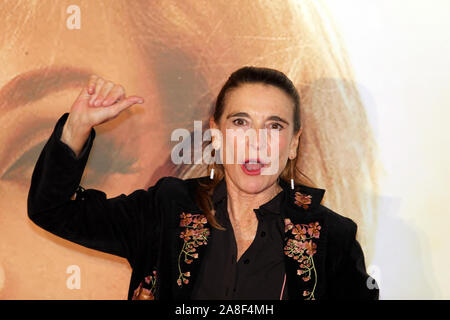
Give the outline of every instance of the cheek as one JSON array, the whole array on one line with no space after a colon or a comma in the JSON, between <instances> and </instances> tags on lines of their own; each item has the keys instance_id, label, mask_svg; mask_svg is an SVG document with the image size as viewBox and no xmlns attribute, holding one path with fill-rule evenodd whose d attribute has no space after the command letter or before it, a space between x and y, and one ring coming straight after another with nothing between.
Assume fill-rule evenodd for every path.
<instances>
[{"instance_id":1,"label":"cheek","mask_svg":"<svg viewBox=\"0 0 450 320\"><path fill-rule=\"evenodd\" d=\"M280 134L278 138L278 142L277 140L271 140L268 145L269 150L270 154L278 152L279 156L279 158L283 158L285 155L289 153L289 140L287 136L283 134Z\"/></svg>"}]
</instances>

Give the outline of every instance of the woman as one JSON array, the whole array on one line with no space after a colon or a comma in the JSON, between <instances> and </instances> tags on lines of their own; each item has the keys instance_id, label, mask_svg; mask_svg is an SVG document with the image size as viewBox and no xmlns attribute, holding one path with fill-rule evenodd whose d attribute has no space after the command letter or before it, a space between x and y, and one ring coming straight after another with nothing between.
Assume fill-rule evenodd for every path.
<instances>
[{"instance_id":1,"label":"woman","mask_svg":"<svg viewBox=\"0 0 450 320\"><path fill-rule=\"evenodd\" d=\"M210 176L182 180L175 177L163 177L147 190L139 189L130 194L108 199L101 190L85 189L79 185L95 135L94 127L112 119L134 104L144 102L139 96L126 97L124 87L93 75L71 108L70 113L65 113L58 121L35 166L28 197L28 214L31 220L49 232L84 246L126 258L133 270L128 295L129 299L375 299L380 296L376 285L366 272L363 253L356 237L357 226L353 221L334 212L321 204L325 190L309 186L295 167L301 131L300 100L295 85L281 72L270 68L243 67L233 73L224 85L217 98L210 126L223 133L223 146L213 139L213 146L224 155L224 165L213 163ZM236 154L237 160L228 158L228 146L237 147L226 139L226 129L258 130L262 129L277 130L278 137L274 146L269 138L265 143L245 143L245 154ZM277 151L278 170L273 174L261 175L262 168L273 165L262 159L262 150ZM248 156L253 148L257 152L258 162L254 164Z\"/></svg>"},{"instance_id":2,"label":"woman","mask_svg":"<svg viewBox=\"0 0 450 320\"><path fill-rule=\"evenodd\" d=\"M358 239L364 251L367 263L372 264L378 215L377 203L382 192L377 186L381 177L373 128L367 116L370 112L360 99L351 61L327 4L317 0L261 1L148 1L79 1L81 12L81 30L67 29L67 4L48 1L4 1L0 2L3 79L0 90L0 141L0 241L3 245L0 256L0 299L123 299L129 284L130 267L125 259L86 248L59 238L37 227L26 216L26 199L34 165L57 120L71 105L92 73L126 84L127 92L139 92L146 102L128 109L117 118L97 127L96 143L89 155L89 161L84 171L83 184L102 190L112 197L141 188L147 189L164 176L175 176L183 179L205 175L206 166L174 165L170 158L171 142L169 137L175 128L190 128L194 120L207 119L209 106L231 72L243 65L263 65L284 71L295 84L302 98L302 119L304 126L299 147L303 152L296 165L315 182L327 190L323 200L329 207L353 219L359 225ZM81 267L81 288L70 291L66 286L67 268L75 262ZM37 248L46 253L35 256ZM148 148L148 141L152 141L152 148Z\"/></svg>"}]
</instances>

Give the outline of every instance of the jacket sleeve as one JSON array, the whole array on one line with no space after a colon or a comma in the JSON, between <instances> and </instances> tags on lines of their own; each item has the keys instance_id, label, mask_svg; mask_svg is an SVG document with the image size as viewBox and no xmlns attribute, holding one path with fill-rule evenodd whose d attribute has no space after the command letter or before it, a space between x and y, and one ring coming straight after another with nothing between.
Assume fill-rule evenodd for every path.
<instances>
[{"instance_id":1,"label":"jacket sleeve","mask_svg":"<svg viewBox=\"0 0 450 320\"><path fill-rule=\"evenodd\" d=\"M136 190L128 195L122 194L113 198L107 198L105 193L100 190L92 189L85 189L79 185L95 136L95 130L91 128L91 133L78 157L69 146L60 140L63 127L69 114L65 113L58 121L49 139L45 145L38 159L33 172L27 202L28 216L37 225L53 234L86 247L127 258L131 265L148 234L158 232L159 224L157 197L165 177L158 180L156 184L146 190L142 189Z\"/></svg>"},{"instance_id":2,"label":"jacket sleeve","mask_svg":"<svg viewBox=\"0 0 450 320\"><path fill-rule=\"evenodd\" d=\"M366 271L364 254L360 245L356 238L357 229L357 225L354 221L350 220L350 231L348 234L348 239L342 262L336 274L334 275L332 283L332 298L335 299L368 300L379 300L379 289L375 279L370 276Z\"/></svg>"}]
</instances>

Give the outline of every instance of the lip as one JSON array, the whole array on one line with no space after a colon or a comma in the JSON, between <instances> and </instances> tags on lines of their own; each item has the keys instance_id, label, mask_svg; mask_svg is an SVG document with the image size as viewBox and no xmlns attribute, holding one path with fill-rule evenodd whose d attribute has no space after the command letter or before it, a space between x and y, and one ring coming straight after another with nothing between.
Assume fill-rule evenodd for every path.
<instances>
[{"instance_id":1,"label":"lip","mask_svg":"<svg viewBox=\"0 0 450 320\"><path fill-rule=\"evenodd\" d=\"M261 169L255 170L256 171L251 171L247 170L244 164L241 164L241 167L245 174L250 175L260 175L261 171Z\"/></svg>"},{"instance_id":2,"label":"lip","mask_svg":"<svg viewBox=\"0 0 450 320\"><path fill-rule=\"evenodd\" d=\"M268 165L264 163L258 158L255 159L249 159L245 160L243 164L241 164L241 167L244 173L248 175L260 175L261 173L261 169ZM249 162L257 163L261 163L262 165L260 169L252 171L247 170L247 169L245 166L246 163L250 163Z\"/></svg>"}]
</instances>

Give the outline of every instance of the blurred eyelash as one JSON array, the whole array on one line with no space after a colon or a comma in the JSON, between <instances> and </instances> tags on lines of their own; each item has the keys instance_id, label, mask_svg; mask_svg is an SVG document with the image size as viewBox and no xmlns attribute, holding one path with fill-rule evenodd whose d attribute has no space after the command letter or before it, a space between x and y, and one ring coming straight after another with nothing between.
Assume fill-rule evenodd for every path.
<instances>
[{"instance_id":1,"label":"blurred eyelash","mask_svg":"<svg viewBox=\"0 0 450 320\"><path fill-rule=\"evenodd\" d=\"M5 171L1 177L2 180L11 180L18 181L23 180L25 175L24 173L26 169L34 167L35 163L36 162L40 152L45 145L45 141L42 141L31 148L25 152ZM30 177L31 179L31 174Z\"/></svg>"},{"instance_id":2,"label":"blurred eyelash","mask_svg":"<svg viewBox=\"0 0 450 320\"><path fill-rule=\"evenodd\" d=\"M124 154L123 149L112 140L112 139L105 136L98 135L94 143L91 153L95 150L96 153L101 154L101 156L94 157L90 158L88 164L100 175L111 173L119 173L124 174L133 172L136 170L131 169L132 165L137 162L138 159L127 154Z\"/></svg>"},{"instance_id":3,"label":"blurred eyelash","mask_svg":"<svg viewBox=\"0 0 450 320\"><path fill-rule=\"evenodd\" d=\"M92 154L94 147L100 156L94 157L90 157L86 170L88 171L85 183L90 184L95 183L110 173L128 174L136 171L130 167L138 160L128 156L124 156L121 148L118 147L111 139L103 138L99 136L91 151ZM28 183L31 178L31 173L42 150L47 140L45 140L38 143L25 152L5 171L1 177L2 180L7 180L16 181L22 183Z\"/></svg>"}]
</instances>

